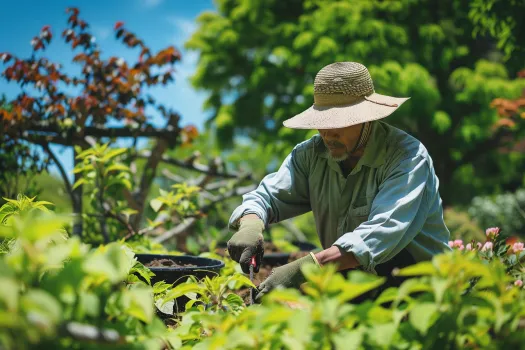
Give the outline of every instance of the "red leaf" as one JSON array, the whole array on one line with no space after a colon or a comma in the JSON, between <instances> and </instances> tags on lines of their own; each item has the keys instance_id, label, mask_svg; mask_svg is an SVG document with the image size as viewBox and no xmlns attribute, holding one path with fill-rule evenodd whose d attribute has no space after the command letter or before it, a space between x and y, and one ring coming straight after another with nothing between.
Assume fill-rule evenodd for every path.
<instances>
[{"instance_id":1,"label":"red leaf","mask_svg":"<svg viewBox=\"0 0 525 350\"><path fill-rule=\"evenodd\" d=\"M71 7L66 9L66 13L73 12L74 15L78 15L79 13L79 12L78 8L74 7Z\"/></svg>"},{"instance_id":2,"label":"red leaf","mask_svg":"<svg viewBox=\"0 0 525 350\"><path fill-rule=\"evenodd\" d=\"M117 30L121 28L124 24L124 22L120 21L116 22L116 23L114 27L114 30Z\"/></svg>"}]
</instances>

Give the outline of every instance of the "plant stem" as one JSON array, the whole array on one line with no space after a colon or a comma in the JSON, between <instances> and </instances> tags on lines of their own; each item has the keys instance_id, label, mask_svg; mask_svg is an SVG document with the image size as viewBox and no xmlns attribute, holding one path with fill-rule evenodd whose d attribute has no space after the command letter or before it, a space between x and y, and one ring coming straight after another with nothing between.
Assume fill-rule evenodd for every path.
<instances>
[{"instance_id":1,"label":"plant stem","mask_svg":"<svg viewBox=\"0 0 525 350\"><path fill-rule=\"evenodd\" d=\"M98 199L101 210L104 211L104 201L103 197L102 178L102 173L99 167L97 169L96 182L96 186L99 192L98 193ZM99 218L101 228L101 232L104 238L104 241L106 244L109 243L109 237L107 231L105 216L102 214Z\"/></svg>"}]
</instances>

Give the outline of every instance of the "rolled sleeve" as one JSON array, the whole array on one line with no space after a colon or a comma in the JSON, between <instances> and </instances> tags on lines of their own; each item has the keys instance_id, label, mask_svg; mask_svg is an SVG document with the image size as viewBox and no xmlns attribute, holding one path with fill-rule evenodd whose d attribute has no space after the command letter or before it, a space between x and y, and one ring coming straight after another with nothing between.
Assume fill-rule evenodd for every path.
<instances>
[{"instance_id":1,"label":"rolled sleeve","mask_svg":"<svg viewBox=\"0 0 525 350\"><path fill-rule=\"evenodd\" d=\"M232 229L238 229L239 218L247 214L256 214L267 225L281 221L307 212L311 210L309 197L308 176L308 160L305 148L299 145L288 155L277 172L268 175L264 178L256 189L244 195L242 204L234 210L229 221L229 227Z\"/></svg>"},{"instance_id":2,"label":"rolled sleeve","mask_svg":"<svg viewBox=\"0 0 525 350\"><path fill-rule=\"evenodd\" d=\"M430 169L426 158L417 155L399 161L388 173L387 177L378 188L378 192L373 201L368 220L359 225L356 229L341 236L333 245L337 246L344 251L353 253L356 259L364 270L375 273L375 266L391 259L409 244L420 231L424 224L427 210L427 184L430 177Z\"/></svg>"}]
</instances>

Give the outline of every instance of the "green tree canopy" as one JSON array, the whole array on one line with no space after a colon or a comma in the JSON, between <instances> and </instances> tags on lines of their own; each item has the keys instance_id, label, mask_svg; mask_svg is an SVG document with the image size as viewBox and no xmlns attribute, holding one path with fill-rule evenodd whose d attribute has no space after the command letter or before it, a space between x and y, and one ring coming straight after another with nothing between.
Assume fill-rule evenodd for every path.
<instances>
[{"instance_id":1,"label":"green tree canopy","mask_svg":"<svg viewBox=\"0 0 525 350\"><path fill-rule=\"evenodd\" d=\"M200 53L197 73L192 77L194 86L210 93L205 107L214 113L209 122L217 129L220 139L226 147L235 135L246 135L265 144L272 144L277 154L289 153L290 147L311 134L282 127L282 122L313 104L313 82L315 75L323 66L336 61L358 61L369 67L377 92L399 96L411 96L410 100L387 120L419 138L429 150L442 184L442 194L446 202L465 202L475 194L497 192L503 189L511 190L521 185L523 175L511 170L524 165L525 157L512 152L501 153L499 149L503 144L521 137L525 128L519 125L513 130L493 127L499 117L489 104L496 97L517 98L525 86L525 80L513 79L520 66L502 63L503 55L497 51L496 40L483 36L473 37L474 25L469 15L472 9L468 1L452 0L354 1L343 0L323 1L317 0L253 1L217 0L217 12L204 12L198 19L199 27L186 46ZM492 175L496 174L505 174L496 181Z\"/></svg>"}]
</instances>

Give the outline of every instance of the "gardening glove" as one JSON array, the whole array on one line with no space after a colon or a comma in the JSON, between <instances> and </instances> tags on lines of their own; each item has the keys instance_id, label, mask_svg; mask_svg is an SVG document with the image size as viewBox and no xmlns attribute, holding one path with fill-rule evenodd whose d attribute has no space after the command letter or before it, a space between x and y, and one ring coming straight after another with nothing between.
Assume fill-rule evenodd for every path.
<instances>
[{"instance_id":1,"label":"gardening glove","mask_svg":"<svg viewBox=\"0 0 525 350\"><path fill-rule=\"evenodd\" d=\"M306 281L305 277L301 271L301 267L306 264L315 264L315 262L311 255L307 255L307 256L277 268L273 269L271 273L266 280L261 283L258 288L258 293L255 298L255 302L260 302L263 296L275 288L279 286L286 288L297 288Z\"/></svg>"},{"instance_id":2,"label":"gardening glove","mask_svg":"<svg viewBox=\"0 0 525 350\"><path fill-rule=\"evenodd\" d=\"M239 229L227 243L228 251L231 257L234 261L239 262L244 273L249 273L249 268L252 256L256 256L256 264L254 268L254 272L258 272L261 264L264 252L263 244L264 242L263 236L264 224L261 219L249 219L241 220Z\"/></svg>"}]
</instances>

